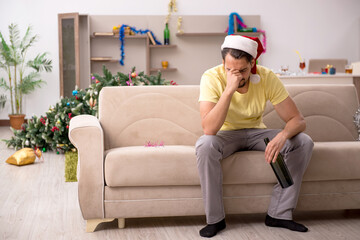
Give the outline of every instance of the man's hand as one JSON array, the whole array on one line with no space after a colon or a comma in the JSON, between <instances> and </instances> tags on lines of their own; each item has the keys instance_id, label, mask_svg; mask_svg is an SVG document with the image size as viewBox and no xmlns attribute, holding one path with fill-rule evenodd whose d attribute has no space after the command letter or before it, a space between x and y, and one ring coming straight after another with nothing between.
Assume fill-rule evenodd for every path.
<instances>
[{"instance_id":1,"label":"man's hand","mask_svg":"<svg viewBox=\"0 0 360 240\"><path fill-rule=\"evenodd\" d=\"M265 150L265 158L268 163L275 162L278 155L281 150L285 144L286 140L291 138L297 134L305 130L306 124L304 118L297 108L291 97L287 97L283 102L273 106L280 117L286 124L283 130L274 137L269 143Z\"/></svg>"},{"instance_id":2,"label":"man's hand","mask_svg":"<svg viewBox=\"0 0 360 240\"><path fill-rule=\"evenodd\" d=\"M227 71L227 80L226 89L232 93L233 93L238 89L240 82L242 79L242 75L241 75L239 70L232 69L229 71Z\"/></svg>"},{"instance_id":3,"label":"man's hand","mask_svg":"<svg viewBox=\"0 0 360 240\"><path fill-rule=\"evenodd\" d=\"M286 140L286 138L283 133L284 132L281 132L275 136L268 144L265 150L265 159L268 163L277 161L276 160L278 155L285 144Z\"/></svg>"}]
</instances>

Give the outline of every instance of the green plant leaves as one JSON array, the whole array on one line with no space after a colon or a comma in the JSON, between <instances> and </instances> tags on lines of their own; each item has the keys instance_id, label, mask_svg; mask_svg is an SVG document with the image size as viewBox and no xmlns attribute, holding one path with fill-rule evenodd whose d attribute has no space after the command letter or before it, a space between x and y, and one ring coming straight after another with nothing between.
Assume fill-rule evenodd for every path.
<instances>
[{"instance_id":1,"label":"green plant leaves","mask_svg":"<svg viewBox=\"0 0 360 240\"><path fill-rule=\"evenodd\" d=\"M11 114L18 114L22 113L22 99L24 95L32 93L36 88L40 88L45 82L40 78L40 73L44 71L48 72L52 72L52 60L47 58L47 53L39 53L33 60L27 61L26 56L28 50L38 40L38 35L33 35L31 25L27 29L24 36L21 39L19 30L17 24L9 24L9 43L5 39L0 31L0 70L4 69L8 76L8 83L2 80L0 86L4 89L10 92L11 110L12 108Z\"/></svg>"}]
</instances>

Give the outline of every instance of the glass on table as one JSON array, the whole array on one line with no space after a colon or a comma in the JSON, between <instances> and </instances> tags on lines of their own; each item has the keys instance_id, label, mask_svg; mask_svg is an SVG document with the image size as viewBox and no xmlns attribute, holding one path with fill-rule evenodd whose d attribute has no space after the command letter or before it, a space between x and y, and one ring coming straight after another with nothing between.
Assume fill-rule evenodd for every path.
<instances>
[{"instance_id":1,"label":"glass on table","mask_svg":"<svg viewBox=\"0 0 360 240\"><path fill-rule=\"evenodd\" d=\"M348 74L352 74L352 69L353 71L352 65L346 65L345 68L345 73Z\"/></svg>"},{"instance_id":2,"label":"glass on table","mask_svg":"<svg viewBox=\"0 0 360 240\"><path fill-rule=\"evenodd\" d=\"M303 57L301 60L300 58L299 67L301 69L301 73L304 74L305 74L304 71L304 70L306 66L305 60Z\"/></svg>"},{"instance_id":3,"label":"glass on table","mask_svg":"<svg viewBox=\"0 0 360 240\"><path fill-rule=\"evenodd\" d=\"M287 75L288 74L289 66L290 65L281 65L281 75Z\"/></svg>"}]
</instances>

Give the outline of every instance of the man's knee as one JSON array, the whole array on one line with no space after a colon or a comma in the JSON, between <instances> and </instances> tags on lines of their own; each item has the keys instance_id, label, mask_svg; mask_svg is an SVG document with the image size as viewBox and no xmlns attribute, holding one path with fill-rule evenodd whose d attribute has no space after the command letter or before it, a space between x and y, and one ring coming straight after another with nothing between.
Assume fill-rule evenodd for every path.
<instances>
[{"instance_id":1,"label":"man's knee","mask_svg":"<svg viewBox=\"0 0 360 240\"><path fill-rule=\"evenodd\" d=\"M300 147L304 148L309 151L312 151L314 145L313 141L310 136L302 132L297 135L296 136L298 142Z\"/></svg>"},{"instance_id":2,"label":"man's knee","mask_svg":"<svg viewBox=\"0 0 360 240\"><path fill-rule=\"evenodd\" d=\"M214 135L202 135L197 141L195 146L197 155L205 153L210 153L214 151L214 150L220 152L222 151L222 145L220 140L218 136Z\"/></svg>"}]
</instances>

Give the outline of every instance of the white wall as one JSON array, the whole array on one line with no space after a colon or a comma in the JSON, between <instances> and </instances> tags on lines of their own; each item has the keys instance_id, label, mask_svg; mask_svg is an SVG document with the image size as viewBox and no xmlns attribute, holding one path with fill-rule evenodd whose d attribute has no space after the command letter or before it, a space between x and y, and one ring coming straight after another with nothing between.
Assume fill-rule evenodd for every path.
<instances>
[{"instance_id":1,"label":"white wall","mask_svg":"<svg viewBox=\"0 0 360 240\"><path fill-rule=\"evenodd\" d=\"M262 27L267 33L267 42L268 52L261 57L262 64L277 71L281 64L289 64L291 70L296 70L298 58L294 51L298 49L304 58L346 58L349 62L360 61L360 0L303 0L299 1L277 0L226 0L222 1L214 0L177 0L178 10L177 15L227 15L234 11L242 15L261 15ZM7 36L7 26L13 22L19 24L22 34L29 23L34 27L34 32L40 35L40 39L34 48L33 55L39 52L45 51L49 52L54 64L53 72L42 76L47 80L47 85L27 97L24 108L28 117L44 114L48 110L49 106L57 102L59 98L59 74L57 13L76 12L95 15L166 15L168 0L104 0L100 1L74 0L51 1L47 0L0 0L0 31ZM7 119L8 107L0 113L0 119ZM5 77L4 72L0 72L0 77Z\"/></svg>"}]
</instances>

